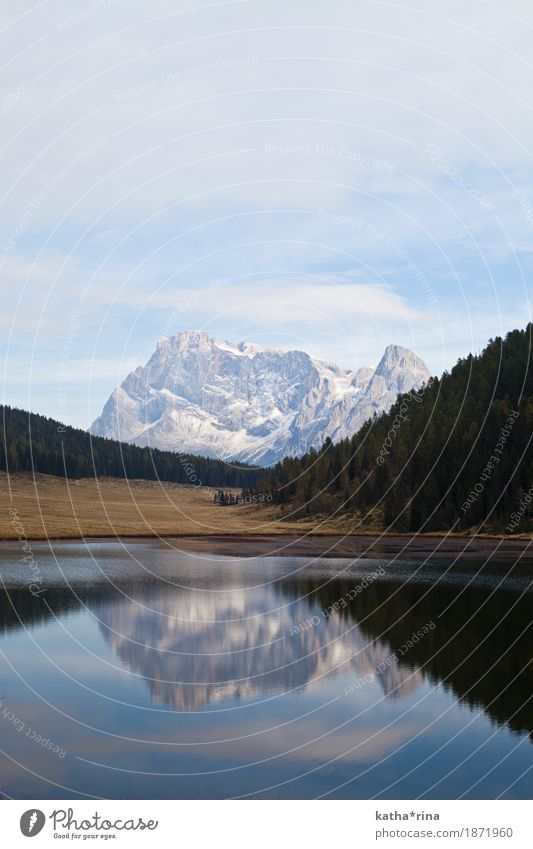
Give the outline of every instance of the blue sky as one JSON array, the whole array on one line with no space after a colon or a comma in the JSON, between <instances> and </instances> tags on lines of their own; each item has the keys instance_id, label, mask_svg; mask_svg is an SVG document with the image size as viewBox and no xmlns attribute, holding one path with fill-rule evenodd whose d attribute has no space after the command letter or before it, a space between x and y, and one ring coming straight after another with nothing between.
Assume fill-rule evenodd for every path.
<instances>
[{"instance_id":1,"label":"blue sky","mask_svg":"<svg viewBox=\"0 0 533 849\"><path fill-rule=\"evenodd\" d=\"M96 417L114 386L151 354L157 337L185 329L205 329L220 338L302 350L348 367L376 364L387 343L402 344L416 351L437 374L461 356L529 320L533 238L532 117L533 95L533 8L524 0L461 3L414 0L409 4L361 0L188 3L103 0L82 4L53 0L33 6L25 2L0 12L3 65L0 94L2 185L0 205L1 240L3 400L86 427Z\"/></svg>"}]
</instances>

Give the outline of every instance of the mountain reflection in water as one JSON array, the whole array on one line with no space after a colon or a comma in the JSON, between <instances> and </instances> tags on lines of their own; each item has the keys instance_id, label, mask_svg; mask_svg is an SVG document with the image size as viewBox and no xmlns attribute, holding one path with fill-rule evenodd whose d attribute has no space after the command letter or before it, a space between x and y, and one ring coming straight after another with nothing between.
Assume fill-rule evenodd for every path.
<instances>
[{"instance_id":1,"label":"mountain reflection in water","mask_svg":"<svg viewBox=\"0 0 533 849\"><path fill-rule=\"evenodd\" d=\"M413 691L422 680L421 673L410 665L399 663L386 640L367 638L353 620L325 614L316 599L303 598L290 602L278 586L267 585L259 589L236 588L223 591L184 590L173 593L152 589L135 598L100 602L94 606L105 639L128 668L146 679L154 702L185 710L198 710L210 703L220 703L230 699L254 699L270 694L314 686L330 675L351 673L361 684L373 679L379 680L386 697L397 698Z\"/></svg>"},{"instance_id":2,"label":"mountain reflection in water","mask_svg":"<svg viewBox=\"0 0 533 849\"><path fill-rule=\"evenodd\" d=\"M248 796L295 798L422 798L531 798L533 717L533 626L529 572L522 567L502 582L503 569L492 563L477 576L469 564L457 564L451 575L441 563L390 562L385 559L343 559L197 557L154 542L125 545L95 541L88 552L80 543L56 544L52 556L44 544L34 546L44 591L37 599L26 589L16 549L0 552L0 572L6 588L0 595L0 751L0 792L16 798L229 798ZM59 759L24 733L14 733L20 726L61 747L67 754ZM383 566L381 575L358 592L362 579Z\"/></svg>"},{"instance_id":3,"label":"mountain reflection in water","mask_svg":"<svg viewBox=\"0 0 533 849\"><path fill-rule=\"evenodd\" d=\"M351 599L361 577L376 568L377 561L366 561L358 575L319 580L316 572L305 569L282 575L291 559L258 558L253 569L249 562L224 560L223 570L215 562L201 565L185 558L171 584L164 578L114 580L114 587L107 583L82 583L70 590L64 586L49 586L45 602L16 587L0 595L0 632L35 625L51 617L64 617L84 607L93 615L105 640L126 668L146 681L153 703L191 712L230 700L256 699L264 695L310 689L337 676L350 676L345 685L353 688L372 679L378 681L387 700L399 699L415 691L423 680L441 685L472 708L482 708L493 720L521 733L533 734L533 648L532 593L514 583L509 590L468 582L424 584L411 580L379 580ZM405 652L401 651L414 634L432 621L437 625ZM342 598L349 600L330 615L322 614ZM257 581L261 574L270 574L270 582ZM319 568L325 573L328 563L323 560Z\"/></svg>"}]
</instances>

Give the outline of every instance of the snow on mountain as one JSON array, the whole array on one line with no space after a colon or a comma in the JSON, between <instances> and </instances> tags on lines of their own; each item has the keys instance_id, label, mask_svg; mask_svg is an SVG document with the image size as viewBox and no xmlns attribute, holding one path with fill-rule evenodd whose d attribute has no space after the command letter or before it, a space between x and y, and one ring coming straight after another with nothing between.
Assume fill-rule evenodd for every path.
<instances>
[{"instance_id":1,"label":"snow on mountain","mask_svg":"<svg viewBox=\"0 0 533 849\"><path fill-rule=\"evenodd\" d=\"M399 393L420 387L431 377L424 362L406 348L389 345L375 371L365 367L352 371L312 358L305 352L267 349L245 342L236 345L211 338L205 331L184 331L176 335L159 339L154 353L146 365L133 371L111 395L102 412L90 428L92 434L162 449L269 465L288 455L300 455L313 446L318 448L328 436L334 441L350 436L373 414L388 410Z\"/></svg>"}]
</instances>

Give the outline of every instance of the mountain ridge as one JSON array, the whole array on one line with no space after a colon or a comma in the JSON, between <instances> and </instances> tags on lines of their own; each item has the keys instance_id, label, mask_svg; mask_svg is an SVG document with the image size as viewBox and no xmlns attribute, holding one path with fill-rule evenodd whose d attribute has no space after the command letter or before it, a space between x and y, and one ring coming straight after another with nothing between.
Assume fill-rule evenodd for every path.
<instances>
[{"instance_id":1,"label":"mountain ridge","mask_svg":"<svg viewBox=\"0 0 533 849\"><path fill-rule=\"evenodd\" d=\"M318 462L316 450L281 462L262 483L292 518L319 514L334 515L355 511L369 523L374 515L384 532L439 532L481 530L499 533L529 533L533 527L533 453L530 448L533 439L533 324L490 340L480 354L462 357L452 369L431 380L417 398L410 394L400 395L389 412L370 422L350 438L325 445ZM354 522L353 533L361 526L359 518Z\"/></svg>"},{"instance_id":2,"label":"mountain ridge","mask_svg":"<svg viewBox=\"0 0 533 849\"><path fill-rule=\"evenodd\" d=\"M137 366L113 392L90 429L93 434L136 444L270 466L285 456L295 456L320 445L329 437L336 441L351 435L370 417L389 410L399 393L420 388L431 376L422 360L403 346L388 345L376 368L345 369L297 350L283 351L246 342L234 343L213 338L205 331L184 330L173 336L159 337L154 352L145 366Z\"/></svg>"}]
</instances>

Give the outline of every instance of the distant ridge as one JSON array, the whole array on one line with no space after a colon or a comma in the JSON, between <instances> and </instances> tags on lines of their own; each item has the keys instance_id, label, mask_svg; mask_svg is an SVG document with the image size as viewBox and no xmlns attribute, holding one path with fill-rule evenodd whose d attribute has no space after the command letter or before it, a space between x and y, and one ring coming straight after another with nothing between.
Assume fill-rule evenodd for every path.
<instances>
[{"instance_id":1,"label":"distant ridge","mask_svg":"<svg viewBox=\"0 0 533 849\"><path fill-rule=\"evenodd\" d=\"M179 449L198 454L268 465L288 456L295 456L320 445L329 437L334 441L350 436L371 416L389 410L399 393L418 388L429 380L430 374L422 360L409 350L395 345L388 346L376 370L364 367L352 371L313 358L303 351L281 351L263 348L248 342L237 344L212 338L205 332L186 330L174 336L161 338L146 366L135 369L112 394L90 430L94 434L167 450Z\"/></svg>"}]
</instances>

